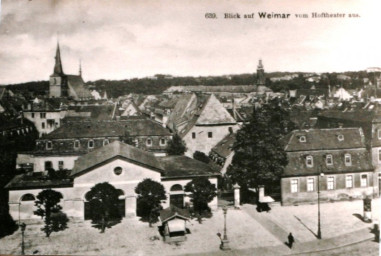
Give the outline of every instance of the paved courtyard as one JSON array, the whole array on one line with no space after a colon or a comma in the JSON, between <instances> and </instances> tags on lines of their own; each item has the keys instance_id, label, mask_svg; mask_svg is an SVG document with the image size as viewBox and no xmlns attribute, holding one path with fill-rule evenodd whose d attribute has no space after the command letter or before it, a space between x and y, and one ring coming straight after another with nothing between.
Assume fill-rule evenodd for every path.
<instances>
[{"instance_id":1,"label":"paved courtyard","mask_svg":"<svg viewBox=\"0 0 381 256\"><path fill-rule=\"evenodd\" d=\"M147 223L142 223L136 218L127 218L102 234L96 229L92 227L90 221L71 221L67 230L52 234L50 238L45 238L43 232L39 230L42 226L41 222L29 222L26 231L26 253L31 254L36 251L40 254L120 255L172 255L202 253L208 255L218 251L220 242L217 233L223 233L223 218L222 209L213 213L213 218L205 219L201 225L194 219L187 225L191 232L187 237L187 241L179 245L168 245L159 240L150 240L155 236L160 237L156 227L150 228ZM292 232L297 240L297 245L309 241L315 241L316 237L312 234L317 230L317 205L291 206L283 207L275 205L270 213L257 213L254 205L243 205L241 210L229 209L227 217L228 235L231 247L237 250L246 250L250 248L269 247L284 247L285 253L288 250L284 244L286 240L285 234ZM354 201L352 202L326 203L321 205L322 217L322 230L323 238L333 237L363 229L372 227L375 222L368 224L361 221L355 214L362 214L362 201ZM0 254L20 254L21 235L19 230L13 234L0 239ZM380 209L380 200L373 200L373 212L374 220L378 220L378 213Z\"/></svg>"}]
</instances>

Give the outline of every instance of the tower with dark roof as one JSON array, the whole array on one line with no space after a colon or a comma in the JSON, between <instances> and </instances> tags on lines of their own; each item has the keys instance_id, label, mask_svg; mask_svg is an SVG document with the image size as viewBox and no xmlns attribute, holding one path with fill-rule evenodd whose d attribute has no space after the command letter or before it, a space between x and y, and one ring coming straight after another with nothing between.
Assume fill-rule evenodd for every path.
<instances>
[{"instance_id":1,"label":"tower with dark roof","mask_svg":"<svg viewBox=\"0 0 381 256\"><path fill-rule=\"evenodd\" d=\"M264 68L262 62L262 61L260 58L257 68L257 86L265 86L265 83L266 81Z\"/></svg>"},{"instance_id":2,"label":"tower with dark roof","mask_svg":"<svg viewBox=\"0 0 381 256\"><path fill-rule=\"evenodd\" d=\"M55 59L55 63L53 73L50 77L49 90L49 97L51 98L64 97L68 96L67 93L67 85L66 76L63 71L63 68L61 60L60 49L59 44L57 41L57 46Z\"/></svg>"}]
</instances>

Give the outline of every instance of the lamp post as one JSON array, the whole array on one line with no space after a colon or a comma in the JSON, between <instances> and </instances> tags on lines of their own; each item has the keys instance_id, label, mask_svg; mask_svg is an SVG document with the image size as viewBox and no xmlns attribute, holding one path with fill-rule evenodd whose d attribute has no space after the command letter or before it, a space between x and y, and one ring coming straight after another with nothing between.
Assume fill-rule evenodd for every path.
<instances>
[{"instance_id":1,"label":"lamp post","mask_svg":"<svg viewBox=\"0 0 381 256\"><path fill-rule=\"evenodd\" d=\"M318 192L318 225L317 238L320 239L322 238L321 233L321 229L320 212L320 176L323 177L324 175L325 174L321 172L318 176L318 180L317 184L318 189L317 194Z\"/></svg>"},{"instance_id":2,"label":"lamp post","mask_svg":"<svg viewBox=\"0 0 381 256\"><path fill-rule=\"evenodd\" d=\"M24 246L25 248L24 243L24 232L26 228L26 224L25 223L21 223L20 226L22 234L22 238L21 249L21 255L25 255Z\"/></svg>"},{"instance_id":3,"label":"lamp post","mask_svg":"<svg viewBox=\"0 0 381 256\"><path fill-rule=\"evenodd\" d=\"M227 210L228 210L227 206L225 206L223 207L224 221L224 231L223 240L222 238L220 249L223 250L230 250L228 237L227 236L226 220Z\"/></svg>"}]
</instances>

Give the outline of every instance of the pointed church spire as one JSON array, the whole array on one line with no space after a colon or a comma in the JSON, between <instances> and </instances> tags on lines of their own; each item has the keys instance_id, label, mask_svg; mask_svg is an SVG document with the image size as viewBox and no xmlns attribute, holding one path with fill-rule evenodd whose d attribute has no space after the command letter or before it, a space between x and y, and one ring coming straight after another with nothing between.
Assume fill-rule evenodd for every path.
<instances>
[{"instance_id":1,"label":"pointed church spire","mask_svg":"<svg viewBox=\"0 0 381 256\"><path fill-rule=\"evenodd\" d=\"M64 74L61 61L60 51L59 42L57 42L57 47L55 59L54 74L61 75L63 75Z\"/></svg>"},{"instance_id":2,"label":"pointed church spire","mask_svg":"<svg viewBox=\"0 0 381 256\"><path fill-rule=\"evenodd\" d=\"M79 76L82 77L82 73L81 62L81 58L79 61Z\"/></svg>"}]
</instances>

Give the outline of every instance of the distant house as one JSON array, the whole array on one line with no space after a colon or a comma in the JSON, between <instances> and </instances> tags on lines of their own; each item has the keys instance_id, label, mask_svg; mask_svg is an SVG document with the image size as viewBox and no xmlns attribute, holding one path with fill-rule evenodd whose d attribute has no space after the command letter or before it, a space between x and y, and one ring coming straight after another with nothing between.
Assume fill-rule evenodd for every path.
<instances>
[{"instance_id":1,"label":"distant house","mask_svg":"<svg viewBox=\"0 0 381 256\"><path fill-rule=\"evenodd\" d=\"M352 96L348 91L341 87L337 89L336 90L333 95L334 98L338 98L340 100L344 101L348 101L352 99L353 98L353 94Z\"/></svg>"},{"instance_id":2,"label":"distant house","mask_svg":"<svg viewBox=\"0 0 381 256\"><path fill-rule=\"evenodd\" d=\"M192 157L195 151L199 151L208 155L211 149L219 143L224 138L229 134L234 132L239 128L236 121L213 94L199 94L192 93L188 94L184 94L178 101L170 116L168 123L169 128L179 134L180 137L185 141L187 148L186 155Z\"/></svg>"},{"instance_id":3,"label":"distant house","mask_svg":"<svg viewBox=\"0 0 381 256\"><path fill-rule=\"evenodd\" d=\"M147 177L164 185L168 200L161 204L165 208L173 205L182 207L190 200L188 195L184 193L184 186L195 177L207 177L211 183L217 187L217 178L219 174L214 171L206 164L196 160L182 156L156 157L151 153L123 143L116 141L88 153L78 158L73 167L69 170L67 176L59 179L53 178L40 173L30 173L18 175L5 186L9 191L9 211L13 219L21 219L40 218L32 213L35 209L34 202L38 193L45 189L53 189L62 194L63 198L61 204L65 213L70 217L88 219L91 213L88 205L87 194L94 185L98 183L108 182L119 190L120 195L119 203L120 215L125 216L136 216L137 196L134 191L137 185ZM217 209L217 198L208 204L213 209Z\"/></svg>"},{"instance_id":4,"label":"distant house","mask_svg":"<svg viewBox=\"0 0 381 256\"><path fill-rule=\"evenodd\" d=\"M357 198L359 199L369 195L374 196L378 195L377 173L373 168L370 155L366 148L365 137L361 128L339 128L337 129L323 129L295 130L289 136L285 148L287 154L288 162L281 179L281 192L283 205L310 203L317 201L318 191L320 189L320 197L322 201L332 201L353 199Z\"/></svg>"},{"instance_id":5,"label":"distant house","mask_svg":"<svg viewBox=\"0 0 381 256\"><path fill-rule=\"evenodd\" d=\"M215 163L221 167L221 174L225 176L227 169L231 163L234 155L233 147L235 140L235 135L236 134L233 133L229 134L223 139L214 147L210 150L209 158L212 159Z\"/></svg>"}]
</instances>

